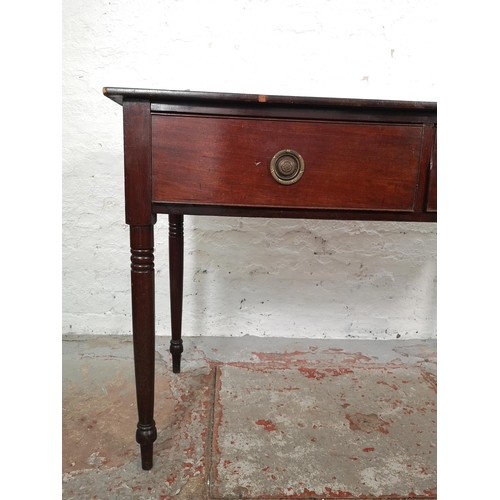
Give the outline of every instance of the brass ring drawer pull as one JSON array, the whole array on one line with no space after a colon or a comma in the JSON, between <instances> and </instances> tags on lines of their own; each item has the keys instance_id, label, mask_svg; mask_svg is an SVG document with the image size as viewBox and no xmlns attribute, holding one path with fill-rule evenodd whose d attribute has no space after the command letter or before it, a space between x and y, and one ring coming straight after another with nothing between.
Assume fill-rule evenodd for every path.
<instances>
[{"instance_id":1,"label":"brass ring drawer pull","mask_svg":"<svg viewBox=\"0 0 500 500\"><path fill-rule=\"evenodd\" d=\"M304 161L300 154L290 149L284 149L275 154L270 163L270 171L273 178L279 183L283 185L289 185L295 183L300 179L304 172L305 166Z\"/></svg>"}]
</instances>

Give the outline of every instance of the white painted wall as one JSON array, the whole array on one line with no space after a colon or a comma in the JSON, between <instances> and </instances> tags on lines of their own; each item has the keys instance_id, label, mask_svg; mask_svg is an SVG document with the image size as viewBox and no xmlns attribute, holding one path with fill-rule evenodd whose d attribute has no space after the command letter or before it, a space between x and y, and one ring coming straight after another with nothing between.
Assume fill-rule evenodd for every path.
<instances>
[{"instance_id":1,"label":"white painted wall","mask_svg":"<svg viewBox=\"0 0 500 500\"><path fill-rule=\"evenodd\" d=\"M247 0L191 1L63 0L63 333L126 334L131 332L128 229L124 222L123 181L122 108L102 95L102 86L112 86L295 95L416 100L437 100L435 84L436 0L315 0L311 2ZM184 335L245 335L330 338L411 339L436 337L436 224L186 217ZM156 227L157 311L157 334L169 335L167 216L159 216Z\"/></svg>"}]
</instances>

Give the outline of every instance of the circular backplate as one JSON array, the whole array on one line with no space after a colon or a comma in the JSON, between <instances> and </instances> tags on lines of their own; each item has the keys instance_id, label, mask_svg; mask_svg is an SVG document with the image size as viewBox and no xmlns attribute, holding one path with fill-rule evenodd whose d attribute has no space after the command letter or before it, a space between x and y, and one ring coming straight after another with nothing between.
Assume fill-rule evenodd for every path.
<instances>
[{"instance_id":1,"label":"circular backplate","mask_svg":"<svg viewBox=\"0 0 500 500\"><path fill-rule=\"evenodd\" d=\"M289 185L298 181L304 173L305 165L303 160L300 154L290 149L284 149L275 154L270 163L270 172L274 179L279 183L285 185Z\"/></svg>"}]
</instances>

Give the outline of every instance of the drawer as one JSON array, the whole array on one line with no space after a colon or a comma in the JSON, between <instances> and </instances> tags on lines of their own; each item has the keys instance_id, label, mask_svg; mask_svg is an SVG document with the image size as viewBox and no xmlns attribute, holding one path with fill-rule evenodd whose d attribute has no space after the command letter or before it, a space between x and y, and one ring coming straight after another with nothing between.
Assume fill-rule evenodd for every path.
<instances>
[{"instance_id":1,"label":"drawer","mask_svg":"<svg viewBox=\"0 0 500 500\"><path fill-rule=\"evenodd\" d=\"M422 139L422 126L414 125L227 118L210 116L162 115L152 115L152 163L153 175L152 196L154 202L234 206L246 206L410 211L414 210ZM280 178L299 166L303 161L303 172L299 179L286 184L279 183ZM273 177L270 166L276 154L283 151L274 166L279 180ZM299 155L287 154L285 150L291 150Z\"/></svg>"}]
</instances>

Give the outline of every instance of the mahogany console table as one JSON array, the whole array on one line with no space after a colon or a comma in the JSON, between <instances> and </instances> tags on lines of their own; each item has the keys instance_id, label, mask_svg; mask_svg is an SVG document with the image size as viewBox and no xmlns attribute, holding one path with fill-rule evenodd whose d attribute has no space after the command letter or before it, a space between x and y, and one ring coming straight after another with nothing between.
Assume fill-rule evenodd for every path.
<instances>
[{"instance_id":1,"label":"mahogany console table","mask_svg":"<svg viewBox=\"0 0 500 500\"><path fill-rule=\"evenodd\" d=\"M153 417L154 399L155 313L153 228L158 214L169 214L169 257L173 371L179 373L183 348L181 334L183 283L183 214L198 215L412 221L437 222L437 174L436 153L437 103L303 97L295 97L118 88L104 88L104 95L123 106L126 221L130 228L133 341L138 412L136 440L140 444L143 470L151 469L153 462L153 444L158 434Z\"/></svg>"}]
</instances>

